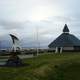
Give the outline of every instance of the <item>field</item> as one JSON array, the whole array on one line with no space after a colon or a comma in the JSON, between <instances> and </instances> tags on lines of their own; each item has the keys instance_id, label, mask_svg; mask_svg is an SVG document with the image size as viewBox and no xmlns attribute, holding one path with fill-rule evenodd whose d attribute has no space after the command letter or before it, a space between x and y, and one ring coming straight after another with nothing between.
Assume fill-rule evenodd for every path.
<instances>
[{"instance_id":1,"label":"field","mask_svg":"<svg viewBox=\"0 0 80 80\"><path fill-rule=\"evenodd\" d=\"M33 57L34 58L23 59L23 62L27 64L26 66L20 67L0 67L0 80L80 80L80 53L76 52L77 53L73 53L69 52L71 53L64 53L60 54L48 53L49 54L45 53L45 54Z\"/></svg>"}]
</instances>

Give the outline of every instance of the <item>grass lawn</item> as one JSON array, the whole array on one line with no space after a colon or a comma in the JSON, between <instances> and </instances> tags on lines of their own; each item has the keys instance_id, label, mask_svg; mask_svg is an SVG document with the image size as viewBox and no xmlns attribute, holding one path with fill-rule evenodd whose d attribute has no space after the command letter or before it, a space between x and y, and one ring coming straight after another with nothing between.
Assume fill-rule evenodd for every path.
<instances>
[{"instance_id":1,"label":"grass lawn","mask_svg":"<svg viewBox=\"0 0 80 80\"><path fill-rule=\"evenodd\" d=\"M76 53L78 52L74 53L70 53L56 54L46 54L37 56L37 57L25 59L22 61L24 62L28 65L27 66L21 67L0 67L0 80L80 80L80 75L79 77L80 73L80 53Z\"/></svg>"}]
</instances>

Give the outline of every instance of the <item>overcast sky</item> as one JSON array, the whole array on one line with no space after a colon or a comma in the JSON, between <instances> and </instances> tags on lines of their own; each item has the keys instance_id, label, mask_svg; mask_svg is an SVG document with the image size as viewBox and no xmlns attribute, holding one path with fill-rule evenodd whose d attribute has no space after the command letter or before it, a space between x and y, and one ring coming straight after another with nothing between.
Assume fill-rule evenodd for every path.
<instances>
[{"instance_id":1,"label":"overcast sky","mask_svg":"<svg viewBox=\"0 0 80 80\"><path fill-rule=\"evenodd\" d=\"M38 31L38 39L40 43L41 46L46 46L59 35L62 33L62 29L63 29L65 23L67 24L69 28L71 33L76 35L79 39L80 37L80 8L79 10L80 6L80 0L0 0L0 37L1 37L7 34L7 35L11 33L17 35L24 43L25 44L28 46L33 45L31 44L36 43L37 39L37 35L36 35Z\"/></svg>"}]
</instances>

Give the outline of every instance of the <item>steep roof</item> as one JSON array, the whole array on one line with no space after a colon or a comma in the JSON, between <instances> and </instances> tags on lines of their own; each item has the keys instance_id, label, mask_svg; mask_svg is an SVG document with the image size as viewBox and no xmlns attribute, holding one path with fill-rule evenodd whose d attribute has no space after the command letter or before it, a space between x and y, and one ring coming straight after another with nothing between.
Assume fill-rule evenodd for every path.
<instances>
[{"instance_id":1,"label":"steep roof","mask_svg":"<svg viewBox=\"0 0 80 80\"><path fill-rule=\"evenodd\" d=\"M50 48L55 47L69 47L76 46L80 46L80 40L75 36L71 34L67 33L64 33L64 31L61 35L52 42L50 43L48 47Z\"/></svg>"},{"instance_id":2,"label":"steep roof","mask_svg":"<svg viewBox=\"0 0 80 80\"><path fill-rule=\"evenodd\" d=\"M66 33L70 32L69 31L67 24L66 23L63 29L63 32Z\"/></svg>"}]
</instances>

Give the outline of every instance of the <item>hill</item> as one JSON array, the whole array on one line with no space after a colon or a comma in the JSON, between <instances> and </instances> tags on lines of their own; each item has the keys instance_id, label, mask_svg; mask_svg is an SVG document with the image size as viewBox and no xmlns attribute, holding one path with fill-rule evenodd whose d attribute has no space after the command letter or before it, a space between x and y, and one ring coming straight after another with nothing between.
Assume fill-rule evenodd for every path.
<instances>
[{"instance_id":1,"label":"hill","mask_svg":"<svg viewBox=\"0 0 80 80\"><path fill-rule=\"evenodd\" d=\"M80 80L80 75L79 77L80 71L80 53L65 53L61 54L46 54L40 55L37 57L35 57L27 59L23 59L23 63L24 61L27 65L23 67L0 67L0 80Z\"/></svg>"}]
</instances>

